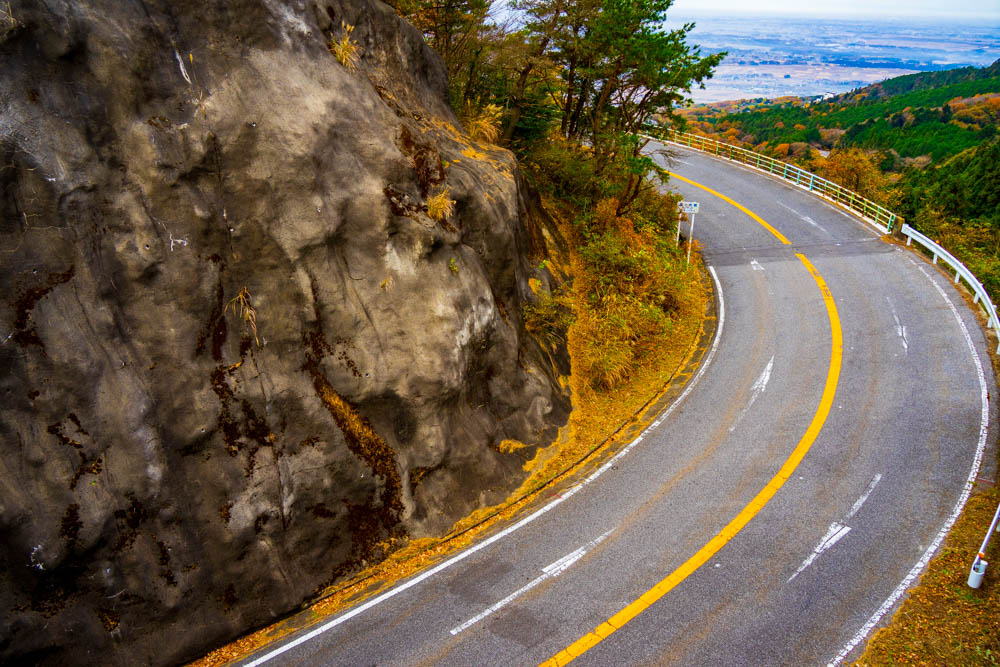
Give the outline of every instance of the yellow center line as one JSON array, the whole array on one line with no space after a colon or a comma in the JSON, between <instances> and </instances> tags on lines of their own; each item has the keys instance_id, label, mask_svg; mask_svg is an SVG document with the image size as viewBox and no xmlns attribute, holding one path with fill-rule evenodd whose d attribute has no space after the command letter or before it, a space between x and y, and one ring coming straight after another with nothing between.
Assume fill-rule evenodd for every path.
<instances>
[{"instance_id":1,"label":"yellow center line","mask_svg":"<svg viewBox=\"0 0 1000 667\"><path fill-rule=\"evenodd\" d=\"M812 420L797 445L774 476L742 510L714 537L685 562L637 599L594 629L546 661L542 665L566 665L608 637L663 597L711 558L755 517L790 477L811 447L821 430L833 404L842 364L843 350L843 334L834 299L825 281L804 255L796 254L817 284L824 300L830 323L832 344L829 368L821 399ZM787 239L756 215L725 196L686 179L678 177L724 199L748 214L767 228L786 245Z\"/></svg>"},{"instance_id":2,"label":"yellow center line","mask_svg":"<svg viewBox=\"0 0 1000 667\"><path fill-rule=\"evenodd\" d=\"M672 177L699 188L723 200L732 205L749 216L760 224L773 234L782 244L790 245L790 241L772 226L756 214L730 198L718 192L696 182L674 173L667 172Z\"/></svg>"}]
</instances>

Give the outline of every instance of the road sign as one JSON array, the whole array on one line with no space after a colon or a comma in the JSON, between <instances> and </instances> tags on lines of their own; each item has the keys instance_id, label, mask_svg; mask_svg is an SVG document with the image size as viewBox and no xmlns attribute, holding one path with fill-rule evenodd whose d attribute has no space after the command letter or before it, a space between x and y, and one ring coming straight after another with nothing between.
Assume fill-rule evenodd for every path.
<instances>
[{"instance_id":1,"label":"road sign","mask_svg":"<svg viewBox=\"0 0 1000 667\"><path fill-rule=\"evenodd\" d=\"M678 208L680 212L688 214L695 214L699 212L699 202L680 201L678 205Z\"/></svg>"}]
</instances>

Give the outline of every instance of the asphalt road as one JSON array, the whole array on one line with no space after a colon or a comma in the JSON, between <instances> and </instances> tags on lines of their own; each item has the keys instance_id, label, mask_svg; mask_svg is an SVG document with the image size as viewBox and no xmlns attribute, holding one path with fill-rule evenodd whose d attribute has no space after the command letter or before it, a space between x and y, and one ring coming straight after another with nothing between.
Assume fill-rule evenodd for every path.
<instances>
[{"instance_id":1,"label":"asphalt road","mask_svg":"<svg viewBox=\"0 0 1000 667\"><path fill-rule=\"evenodd\" d=\"M672 171L731 198L777 229L788 245L734 205L676 178L671 185L687 199L701 202L694 229L721 296L716 343L684 396L623 455L516 524L495 531L489 541L334 619L316 624L250 658L278 665L531 665L559 655L600 626L602 637L576 659L581 665L636 664L720 665L825 664L847 650L881 607L889 608L954 513L982 445L995 440L996 408L985 403L987 387L994 387L985 338L974 314L947 278L916 255L881 241L874 230L826 203L761 174L678 148ZM603 625L625 608L632 620ZM834 349L835 328L842 330L843 352ZM994 480L993 466L986 465L979 475Z\"/></svg>"}]
</instances>

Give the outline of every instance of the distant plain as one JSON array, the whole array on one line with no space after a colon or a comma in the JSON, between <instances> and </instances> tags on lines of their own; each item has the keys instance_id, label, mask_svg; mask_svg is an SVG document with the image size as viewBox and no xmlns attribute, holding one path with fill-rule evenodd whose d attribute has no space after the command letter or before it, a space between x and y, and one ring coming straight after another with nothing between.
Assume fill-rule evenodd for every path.
<instances>
[{"instance_id":1,"label":"distant plain","mask_svg":"<svg viewBox=\"0 0 1000 667\"><path fill-rule=\"evenodd\" d=\"M730 53L704 88L691 91L694 101L700 103L726 100L838 94L888 78L916 72L967 66L985 66L1000 58L1000 11L995 21L964 22L922 18L831 18L776 15L738 16L707 12L701 15L670 16L668 27L677 27L686 22L696 23L688 41L701 47L704 54L725 51Z\"/></svg>"}]
</instances>

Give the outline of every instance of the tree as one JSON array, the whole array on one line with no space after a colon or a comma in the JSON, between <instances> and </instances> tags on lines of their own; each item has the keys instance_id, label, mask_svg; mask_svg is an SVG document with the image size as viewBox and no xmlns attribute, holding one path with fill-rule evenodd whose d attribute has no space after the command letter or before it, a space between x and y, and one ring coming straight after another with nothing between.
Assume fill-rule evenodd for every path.
<instances>
[{"instance_id":1,"label":"tree","mask_svg":"<svg viewBox=\"0 0 1000 667\"><path fill-rule=\"evenodd\" d=\"M619 201L623 212L639 194L655 164L641 153L645 142L638 137L653 113L677 123L674 110L690 93L691 87L708 79L725 54L704 55L685 41L694 24L668 31L663 26L671 0L514 0L510 6L524 18L521 28L493 24L489 19L493 0L397 0L397 8L421 29L431 46L440 52L449 70L452 104L462 112L495 103L507 110L500 143L511 145L515 136L540 138L546 134L546 125L555 114L559 117L558 129L566 139L586 144L593 163L589 168L601 190Z\"/></svg>"},{"instance_id":2,"label":"tree","mask_svg":"<svg viewBox=\"0 0 1000 667\"><path fill-rule=\"evenodd\" d=\"M845 150L834 150L820 167L820 175L875 202L885 205L889 204L892 197L887 177L879 170L877 158L857 148L852 148Z\"/></svg>"},{"instance_id":3,"label":"tree","mask_svg":"<svg viewBox=\"0 0 1000 667\"><path fill-rule=\"evenodd\" d=\"M394 0L389 3L422 33L426 42L442 57L448 74L452 105L462 101L468 93L466 87L455 83L474 81L488 46L496 41L496 27L489 20L493 6L493 0Z\"/></svg>"}]
</instances>

